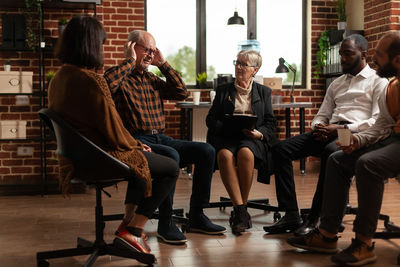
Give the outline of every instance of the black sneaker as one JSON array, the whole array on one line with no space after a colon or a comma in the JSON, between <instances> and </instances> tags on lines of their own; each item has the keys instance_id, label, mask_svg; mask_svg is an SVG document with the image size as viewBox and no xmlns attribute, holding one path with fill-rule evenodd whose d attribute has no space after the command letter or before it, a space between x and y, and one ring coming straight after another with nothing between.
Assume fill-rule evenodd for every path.
<instances>
[{"instance_id":1,"label":"black sneaker","mask_svg":"<svg viewBox=\"0 0 400 267\"><path fill-rule=\"evenodd\" d=\"M377 258L374 252L374 242L370 248L363 242L357 239L352 239L352 243L349 247L337 254L331 257L331 261L339 265L355 266L359 266L374 262L375 262Z\"/></svg>"},{"instance_id":2,"label":"black sneaker","mask_svg":"<svg viewBox=\"0 0 400 267\"><path fill-rule=\"evenodd\" d=\"M167 243L174 244L183 244L187 242L187 240L185 236L171 219L171 220L164 222L159 221L158 226L157 232L157 236L165 242Z\"/></svg>"},{"instance_id":3,"label":"black sneaker","mask_svg":"<svg viewBox=\"0 0 400 267\"><path fill-rule=\"evenodd\" d=\"M212 223L208 217L202 212L195 214L193 214L189 213L189 222L187 231L190 232L194 232L207 234L212 235L218 235L222 234L226 232L226 228Z\"/></svg>"}]
</instances>

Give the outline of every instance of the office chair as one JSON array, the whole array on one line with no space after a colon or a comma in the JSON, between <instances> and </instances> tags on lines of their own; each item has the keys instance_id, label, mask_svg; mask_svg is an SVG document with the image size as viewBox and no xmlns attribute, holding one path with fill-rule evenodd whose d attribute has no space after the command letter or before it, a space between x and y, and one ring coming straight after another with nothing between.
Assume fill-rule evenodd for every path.
<instances>
[{"instance_id":1,"label":"office chair","mask_svg":"<svg viewBox=\"0 0 400 267\"><path fill-rule=\"evenodd\" d=\"M49 266L48 259L68 257L82 255L91 255L83 266L87 267L92 266L98 256L109 255L135 259L143 263L151 265L156 261L154 254L146 254L137 252L125 244L116 237L112 244L107 244L104 240L104 233L105 221L111 218L103 215L102 198L102 191L110 196L104 189L104 188L125 180L129 177L133 177L133 171L129 166L113 157L86 138L61 119L54 111L44 108L39 111L39 116L51 130L55 133L57 144L57 154L72 161L74 166L76 180L77 179L95 187L96 191L95 224L96 240L93 242L78 237L76 248L42 252L37 252L37 267Z\"/></svg>"},{"instance_id":2,"label":"office chair","mask_svg":"<svg viewBox=\"0 0 400 267\"><path fill-rule=\"evenodd\" d=\"M266 212L274 212L273 216L274 222L278 221L281 217L280 211L284 211L278 207L270 205L268 198L263 198L261 199L249 199L247 203L247 207L265 211ZM226 207L233 207L233 203L229 198L225 197L220 197L220 201L214 202L210 202L208 208L218 208L223 211ZM274 174L273 168L272 153L269 151L267 154L268 158L269 170L270 170L269 175L270 176ZM269 184L269 181L261 179L259 176L256 181L265 184ZM209 144L209 132L207 132L207 141ZM217 161L215 164L215 169L218 169Z\"/></svg>"}]
</instances>

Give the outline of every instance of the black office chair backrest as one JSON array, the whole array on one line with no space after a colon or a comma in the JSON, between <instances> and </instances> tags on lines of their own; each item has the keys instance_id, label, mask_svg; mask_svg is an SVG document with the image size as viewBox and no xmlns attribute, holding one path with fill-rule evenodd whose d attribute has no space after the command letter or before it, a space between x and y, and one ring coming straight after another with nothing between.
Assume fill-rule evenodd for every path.
<instances>
[{"instance_id":1,"label":"black office chair backrest","mask_svg":"<svg viewBox=\"0 0 400 267\"><path fill-rule=\"evenodd\" d=\"M75 178L86 181L91 181L125 179L134 175L132 170L129 166L110 155L81 134L59 117L57 113L47 108L43 108L38 112L40 117L46 124L49 128L53 130L56 136L57 144L56 154L66 158L73 162L74 166Z\"/></svg>"}]
</instances>

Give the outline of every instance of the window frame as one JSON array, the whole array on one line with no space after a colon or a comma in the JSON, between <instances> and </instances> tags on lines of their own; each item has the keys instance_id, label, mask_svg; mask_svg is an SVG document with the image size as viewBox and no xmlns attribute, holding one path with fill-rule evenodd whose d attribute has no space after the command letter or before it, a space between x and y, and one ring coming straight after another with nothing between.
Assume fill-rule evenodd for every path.
<instances>
[{"instance_id":1,"label":"window frame","mask_svg":"<svg viewBox=\"0 0 400 267\"><path fill-rule=\"evenodd\" d=\"M206 0L196 0L196 73L204 72L207 70L206 51ZM301 85L295 85L295 88L306 88L307 56L307 0L302 0L302 70ZM257 39L257 0L247 0L248 9L247 10L248 14L247 18L247 35L248 39ZM147 31L147 0L144 0L144 12L145 16L144 27ZM199 85L196 80L196 85L188 85L189 88L193 88ZM212 87L212 81L207 81L207 87ZM291 87L290 85L282 85L283 89L287 89Z\"/></svg>"}]
</instances>

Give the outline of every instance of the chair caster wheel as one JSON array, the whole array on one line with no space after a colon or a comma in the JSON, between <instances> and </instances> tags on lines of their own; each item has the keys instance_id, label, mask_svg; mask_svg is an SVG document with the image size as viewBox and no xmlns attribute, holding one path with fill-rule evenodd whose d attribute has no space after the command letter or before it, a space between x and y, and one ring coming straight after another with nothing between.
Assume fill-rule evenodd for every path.
<instances>
[{"instance_id":1,"label":"chair caster wheel","mask_svg":"<svg viewBox=\"0 0 400 267\"><path fill-rule=\"evenodd\" d=\"M183 211L176 211L175 215L176 213L176 217L177 216L183 217L184 213Z\"/></svg>"},{"instance_id":2,"label":"chair caster wheel","mask_svg":"<svg viewBox=\"0 0 400 267\"><path fill-rule=\"evenodd\" d=\"M281 219L281 214L278 212L274 212L274 213L273 217L274 221L275 222Z\"/></svg>"},{"instance_id":3,"label":"chair caster wheel","mask_svg":"<svg viewBox=\"0 0 400 267\"><path fill-rule=\"evenodd\" d=\"M46 260L38 260L37 265L37 267L49 267L50 265L48 261Z\"/></svg>"}]
</instances>

